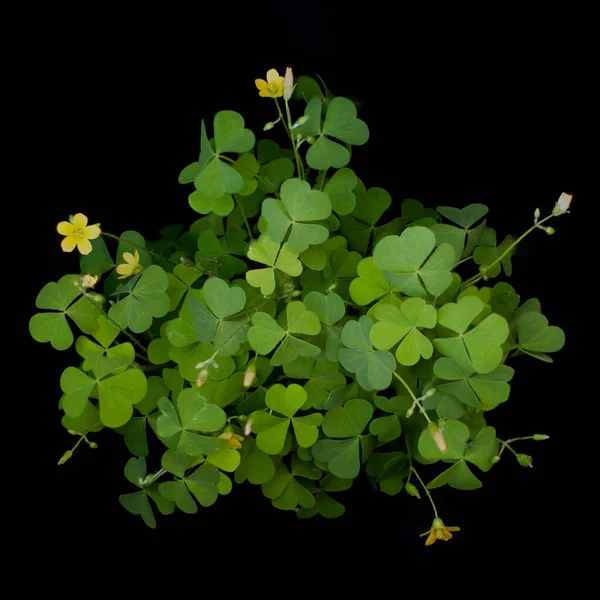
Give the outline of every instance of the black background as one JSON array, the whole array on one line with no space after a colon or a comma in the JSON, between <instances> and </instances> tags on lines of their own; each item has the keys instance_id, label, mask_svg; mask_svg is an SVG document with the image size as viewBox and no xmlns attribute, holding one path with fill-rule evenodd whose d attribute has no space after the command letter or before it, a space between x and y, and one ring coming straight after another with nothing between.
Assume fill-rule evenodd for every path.
<instances>
[{"instance_id":1,"label":"black background","mask_svg":"<svg viewBox=\"0 0 600 600\"><path fill-rule=\"evenodd\" d=\"M165 540L208 539L216 549L232 538L244 543L276 539L275 548L312 552L309 543L327 543L350 552L339 540L356 539L355 552L386 555L423 546L417 534L428 529L432 519L427 500L374 493L362 477L340 499L348 508L340 520L302 520L273 508L259 490L246 484L193 517L178 513L161 518L154 533L119 505L118 495L132 490L122 473L129 455L119 436L106 432L93 436L101 448L93 451L83 445L66 465L57 468L56 461L75 440L62 429L57 408L60 372L76 358L73 349L60 353L30 340L26 328L37 293L46 282L78 269L77 256L61 253L55 223L80 210L111 233L135 228L151 240L163 224L178 222L188 225L197 217L187 204L188 187L177 184L178 171L198 156L200 121L223 109L238 110L257 134L274 115L272 102L259 97L253 81L271 68L293 67L296 76L319 74L335 94L354 96L363 103L358 115L370 126L369 144L355 149L351 166L368 187L382 186L391 192L396 211L404 198L417 198L428 206L484 203L490 207L489 223L502 237L528 229L536 206L546 215L562 191L576 194L571 214L551 222L558 232L552 238L536 230L518 249L510 282L524 298L539 297L544 314L567 333L567 344L550 366L525 356L516 359L511 399L487 418L503 439L540 432L551 435L549 442L526 442L516 448L534 456L534 469L520 468L508 453L490 473L480 475L485 487L476 491L436 490L435 497L445 523L463 528L449 544L437 543L429 552L454 551L492 563L510 547L511 557L529 547L572 551L576 530L586 530L578 468L566 424L580 430L574 385L581 347L576 342L577 309L572 303L578 259L590 237L590 198L583 189L590 127L585 86L592 78L590 12L573 5L529 11L397 3L369 3L354 9L345 3L305 1L301 4L260 2L244 7L110 9L98 4L81 12L39 8L17 22L22 33L15 47L22 62L20 98L26 116L15 123L22 131L21 166L26 166L15 211L34 221L29 231L32 256L22 257L31 276L21 298L23 309L20 331L25 339L18 349L34 357L21 379L26 390L18 399L35 418L16 444L30 454L27 471L35 475L25 524L56 543L71 544L74 539L143 540L149 550Z\"/></svg>"}]
</instances>

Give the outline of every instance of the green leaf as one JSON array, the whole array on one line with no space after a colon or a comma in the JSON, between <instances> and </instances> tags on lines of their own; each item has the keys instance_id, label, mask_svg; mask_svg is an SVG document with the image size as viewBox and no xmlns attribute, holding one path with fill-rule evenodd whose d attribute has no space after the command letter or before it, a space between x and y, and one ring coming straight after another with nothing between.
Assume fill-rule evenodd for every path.
<instances>
[{"instance_id":1,"label":"green leaf","mask_svg":"<svg viewBox=\"0 0 600 600\"><path fill-rule=\"evenodd\" d=\"M357 184L358 180L354 172L348 168L343 168L336 171L326 185L324 191L328 196L333 210L340 215L346 215L352 212L356 203L356 198L353 192Z\"/></svg>"},{"instance_id":2,"label":"green leaf","mask_svg":"<svg viewBox=\"0 0 600 600\"><path fill-rule=\"evenodd\" d=\"M228 440L220 440L220 445L218 451L215 453L207 456L207 462L214 465L223 471L229 472L233 472L236 470L240 463L241 458L239 452L231 446Z\"/></svg>"},{"instance_id":3,"label":"green leaf","mask_svg":"<svg viewBox=\"0 0 600 600\"><path fill-rule=\"evenodd\" d=\"M76 418L82 414L86 407L88 398L94 387L96 382L80 370L74 367L67 367L61 375L60 384L61 389L65 394L62 399L62 407L66 415L72 418Z\"/></svg>"},{"instance_id":4,"label":"green leaf","mask_svg":"<svg viewBox=\"0 0 600 600\"><path fill-rule=\"evenodd\" d=\"M469 437L469 428L462 422L455 420L448 420L442 432L447 446L447 453L442 453L434 441L428 427L422 431L418 441L418 451L427 460L434 461L442 459L446 460L459 459L463 456L466 443Z\"/></svg>"},{"instance_id":5,"label":"green leaf","mask_svg":"<svg viewBox=\"0 0 600 600\"><path fill-rule=\"evenodd\" d=\"M336 500L324 492L321 492L315 495L315 505L311 508L301 508L297 510L296 514L298 518L308 518L318 514L326 518L337 518L343 515L345 511L345 507Z\"/></svg>"},{"instance_id":6,"label":"green leaf","mask_svg":"<svg viewBox=\"0 0 600 600\"><path fill-rule=\"evenodd\" d=\"M389 442L400 437L402 431L400 422L397 415L388 415L390 416L381 417L374 419L370 424L369 429L370 433L376 436L380 442L385 443Z\"/></svg>"},{"instance_id":7,"label":"green leaf","mask_svg":"<svg viewBox=\"0 0 600 600\"><path fill-rule=\"evenodd\" d=\"M302 301L293 301L288 303L286 308L287 324L287 331L290 333L295 333L309 335L317 335L321 330L321 325L317 315L309 310Z\"/></svg>"},{"instance_id":8,"label":"green leaf","mask_svg":"<svg viewBox=\"0 0 600 600\"><path fill-rule=\"evenodd\" d=\"M342 406L336 406L327 412L323 424L323 431L328 437L335 438L343 438L355 436L359 436L365 428L373 415L373 407L369 402L359 399L350 399Z\"/></svg>"},{"instance_id":9,"label":"green leaf","mask_svg":"<svg viewBox=\"0 0 600 600\"><path fill-rule=\"evenodd\" d=\"M352 479L358 476L360 469L360 444L358 436L346 439L323 439L318 441L312 448L313 455L317 460L327 463L327 467L333 475L342 479Z\"/></svg>"},{"instance_id":10,"label":"green leaf","mask_svg":"<svg viewBox=\"0 0 600 600\"><path fill-rule=\"evenodd\" d=\"M309 293L304 297L303 302L309 310L316 314L320 321L324 324L330 326L338 322L345 315L345 306L341 297L335 293L324 294L314 291Z\"/></svg>"},{"instance_id":11,"label":"green leaf","mask_svg":"<svg viewBox=\"0 0 600 600\"><path fill-rule=\"evenodd\" d=\"M221 279L215 278L210 278L205 283L203 287L204 298L209 308L218 319L222 319L230 316L242 311L246 302L246 295L243 289L236 287L230 287L226 282Z\"/></svg>"},{"instance_id":12,"label":"green leaf","mask_svg":"<svg viewBox=\"0 0 600 600\"><path fill-rule=\"evenodd\" d=\"M250 151L254 147L255 141L255 137L251 130L243 128L245 124L243 118L239 113L229 110L225 110L217 113L214 118L215 149L218 154L226 152L233 152L242 153Z\"/></svg>"},{"instance_id":13,"label":"green leaf","mask_svg":"<svg viewBox=\"0 0 600 600\"><path fill-rule=\"evenodd\" d=\"M433 353L433 347L430 341L420 332L418 328L434 328L437 321L435 308L427 303L421 298L409 298L404 301L399 308L389 304L381 304L375 307L374 314L378 321L372 328L370 332L370 339L375 347L382 350L388 350L400 341L396 354L396 358L400 364L411 366L417 363L421 358L430 359Z\"/></svg>"},{"instance_id":14,"label":"green leaf","mask_svg":"<svg viewBox=\"0 0 600 600\"><path fill-rule=\"evenodd\" d=\"M534 354L559 351L564 346L565 340L565 335L563 330L555 326L548 326L548 320L544 315L534 312L526 312L516 321L516 335L518 347L525 352Z\"/></svg>"},{"instance_id":15,"label":"green leaf","mask_svg":"<svg viewBox=\"0 0 600 600\"><path fill-rule=\"evenodd\" d=\"M82 255L80 258L80 268L81 272L93 275L100 276L116 266L107 248L104 238L101 236L95 240L91 240L92 250L88 255Z\"/></svg>"},{"instance_id":16,"label":"green leaf","mask_svg":"<svg viewBox=\"0 0 600 600\"><path fill-rule=\"evenodd\" d=\"M160 267L156 265L149 265L143 272L132 290L126 297L110 308L109 317L117 323L122 329L129 328L137 334L147 330L151 326L153 317L158 318L165 316L170 308L170 299L166 292L169 282L166 272Z\"/></svg>"},{"instance_id":17,"label":"green leaf","mask_svg":"<svg viewBox=\"0 0 600 600\"><path fill-rule=\"evenodd\" d=\"M267 354L273 350L277 344L286 334L285 330L280 327L275 320L266 313L256 312L252 317L253 326L248 331L248 340L252 348L259 354Z\"/></svg>"},{"instance_id":18,"label":"green leaf","mask_svg":"<svg viewBox=\"0 0 600 600\"><path fill-rule=\"evenodd\" d=\"M294 417L292 420L292 424L295 436L299 446L302 448L307 448L313 445L318 440L318 428L323 421L323 416L319 413L313 413L300 417Z\"/></svg>"},{"instance_id":19,"label":"green leaf","mask_svg":"<svg viewBox=\"0 0 600 600\"><path fill-rule=\"evenodd\" d=\"M475 477L463 459L459 461L446 470L426 485L428 489L434 489L442 486L446 484L455 489L464 490L474 490L482 487L482 483Z\"/></svg>"},{"instance_id":20,"label":"green leaf","mask_svg":"<svg viewBox=\"0 0 600 600\"><path fill-rule=\"evenodd\" d=\"M241 461L239 467L236 469L234 477L236 483L242 483L247 480L254 485L261 485L272 479L275 473L275 466L271 457L260 449L252 438L246 438L242 446L241 453Z\"/></svg>"},{"instance_id":21,"label":"green leaf","mask_svg":"<svg viewBox=\"0 0 600 600\"><path fill-rule=\"evenodd\" d=\"M278 454L283 450L290 422L290 417L283 418L261 411L257 411L251 415L253 425L252 426L253 432L257 433L256 442L258 448L267 454L272 455Z\"/></svg>"},{"instance_id":22,"label":"green leaf","mask_svg":"<svg viewBox=\"0 0 600 600\"><path fill-rule=\"evenodd\" d=\"M492 460L498 453L499 447L499 443L496 437L496 430L492 427L486 426L480 430L474 440L470 445L464 457L466 461L473 463L485 472L489 471L493 465Z\"/></svg>"},{"instance_id":23,"label":"green leaf","mask_svg":"<svg viewBox=\"0 0 600 600\"><path fill-rule=\"evenodd\" d=\"M190 514L195 514L198 509L196 503L190 494L184 480L177 481L165 482L159 484L159 490L162 496L174 502L181 511Z\"/></svg>"},{"instance_id":24,"label":"green leaf","mask_svg":"<svg viewBox=\"0 0 600 600\"><path fill-rule=\"evenodd\" d=\"M442 244L429 256L435 246L435 235L426 227L414 226L404 230L400 236L391 235L382 239L375 247L373 255L375 263L381 270L391 284L407 295L422 297L426 296L426 291L435 296L439 295L450 286L452 279L451 270L457 261L452 248L449 244Z\"/></svg>"},{"instance_id":25,"label":"green leaf","mask_svg":"<svg viewBox=\"0 0 600 600\"><path fill-rule=\"evenodd\" d=\"M143 372L137 369L131 369L102 380L98 384L100 418L103 424L112 428L117 428L128 422L133 413L133 405L143 399L147 390L147 380Z\"/></svg>"},{"instance_id":26,"label":"green leaf","mask_svg":"<svg viewBox=\"0 0 600 600\"><path fill-rule=\"evenodd\" d=\"M218 499L218 490L217 485L220 479L220 474L218 469L213 465L204 463L189 476L185 480L185 484L201 506L207 507L212 505Z\"/></svg>"},{"instance_id":27,"label":"green leaf","mask_svg":"<svg viewBox=\"0 0 600 600\"><path fill-rule=\"evenodd\" d=\"M297 384L290 384L287 388L281 384L275 384L269 388L266 395L265 402L268 407L287 417L293 417L298 410L305 404L307 397L305 390Z\"/></svg>"},{"instance_id":28,"label":"green leaf","mask_svg":"<svg viewBox=\"0 0 600 600\"><path fill-rule=\"evenodd\" d=\"M205 398L201 396L197 389L187 388L181 391L178 397L177 401L182 427L187 430L207 432L219 431L225 424L227 417L225 412L220 408L213 404L208 404Z\"/></svg>"},{"instance_id":29,"label":"green leaf","mask_svg":"<svg viewBox=\"0 0 600 600\"><path fill-rule=\"evenodd\" d=\"M358 277L351 282L349 290L352 300L360 306L364 306L383 296L390 293L392 288L390 284L375 263L373 257L367 257L359 262L357 267Z\"/></svg>"},{"instance_id":30,"label":"green leaf","mask_svg":"<svg viewBox=\"0 0 600 600\"><path fill-rule=\"evenodd\" d=\"M461 209L451 207L441 206L437 207L438 212L449 220L459 225L465 229L469 229L475 223L488 213L488 207L482 204L471 204Z\"/></svg>"},{"instance_id":31,"label":"green leaf","mask_svg":"<svg viewBox=\"0 0 600 600\"><path fill-rule=\"evenodd\" d=\"M37 296L35 304L37 308L61 311L65 311L68 307L81 293L79 285L81 281L79 276L75 275L66 275L60 278L58 282L51 282L45 285Z\"/></svg>"},{"instance_id":32,"label":"green leaf","mask_svg":"<svg viewBox=\"0 0 600 600\"><path fill-rule=\"evenodd\" d=\"M367 391L375 389L380 390L389 387L392 377L392 373L396 367L396 363L392 354L386 351L374 350L370 340L369 333L374 322L369 316L363 316L357 321L347 321L342 331L342 343L347 347L339 349L339 359L343 367L349 371L355 373L358 383Z\"/></svg>"},{"instance_id":33,"label":"green leaf","mask_svg":"<svg viewBox=\"0 0 600 600\"><path fill-rule=\"evenodd\" d=\"M146 434L146 430L147 418L145 417L133 417L121 428L121 432L124 436L124 440L127 447L131 453L139 457L146 457L149 453Z\"/></svg>"},{"instance_id":34,"label":"green leaf","mask_svg":"<svg viewBox=\"0 0 600 600\"><path fill-rule=\"evenodd\" d=\"M64 313L60 312L52 312L50 313L37 313L29 320L29 331L31 335L36 341L44 343L50 342L53 348L57 350L66 350L72 345L74 338Z\"/></svg>"}]
</instances>

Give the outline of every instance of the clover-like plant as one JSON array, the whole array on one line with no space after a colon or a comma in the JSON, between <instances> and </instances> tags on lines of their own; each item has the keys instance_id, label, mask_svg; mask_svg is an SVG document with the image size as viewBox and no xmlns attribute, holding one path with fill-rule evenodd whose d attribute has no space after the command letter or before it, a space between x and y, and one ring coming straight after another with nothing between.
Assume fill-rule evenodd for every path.
<instances>
[{"instance_id":1,"label":"clover-like plant","mask_svg":"<svg viewBox=\"0 0 600 600\"><path fill-rule=\"evenodd\" d=\"M212 139L203 120L199 159L183 169L178 181L195 186L188 203L201 216L188 227L168 225L156 240L148 241L135 230L116 235L101 230L80 213L58 225L63 251L82 253L78 270L44 286L35 301L39 312L30 319L30 335L62 352L75 344L77 359L60 377L62 425L80 439L58 461L63 465L82 442L98 447L87 437L107 427L119 433L133 456L124 466L125 477L135 489L120 496L121 505L155 528L155 506L163 516L178 510L192 514L232 491L233 483L259 486L275 508L294 512L298 518L342 516L342 495L363 472L375 489L391 496L405 492L419 499L418 483L433 506L435 517L425 544L450 539L458 527L445 526L429 492L444 485L465 491L482 487L481 476L499 462L507 447L523 466L532 466L532 458L513 449L516 441L548 439L545 434L502 440L487 422L493 409L510 399L510 384L521 354L547 362L565 343L564 331L548 322L537 299L523 301L509 283L487 281L512 272L511 257L518 242L537 229L553 234L546 221L567 213L572 197L564 193L544 220L536 209L533 226L518 238L508 236L500 243L485 219L489 209L482 204L428 209L415 199L402 200L395 218L383 220L392 205L392 194L379 187L367 188L350 167L351 147L366 144L370 132L350 99L334 96L308 76L295 82L290 68L283 78L272 68L265 79L255 80L261 96L273 99L279 117L265 126L267 132L281 122L291 146L287 149L268 139L257 141L240 114L225 109L212 120ZM462 275L474 263L479 268L470 278ZM297 102L298 119L292 120L291 101Z\"/></svg>"}]
</instances>

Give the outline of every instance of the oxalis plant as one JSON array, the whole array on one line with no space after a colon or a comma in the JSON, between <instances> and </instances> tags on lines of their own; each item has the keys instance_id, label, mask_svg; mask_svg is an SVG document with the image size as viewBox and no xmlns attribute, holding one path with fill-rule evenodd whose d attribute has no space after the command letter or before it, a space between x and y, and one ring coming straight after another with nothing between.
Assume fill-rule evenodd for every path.
<instances>
[{"instance_id":1,"label":"oxalis plant","mask_svg":"<svg viewBox=\"0 0 600 600\"><path fill-rule=\"evenodd\" d=\"M425 543L449 539L460 527L444 525L430 492L445 485L465 491L481 488L480 473L489 471L509 451L523 467L532 467L532 457L513 448L526 440L546 440L543 434L505 440L487 421L491 411L507 399L518 356L549 362L566 341L562 329L549 325L537 299L523 300L509 283L491 281L511 272L511 255L519 242L534 231L555 232L546 222L567 213L572 197L563 193L546 218L536 209L533 225L518 238L509 236L498 242L496 231L486 224L487 206L426 208L414 198L402 201L398 217L385 221L392 195L380 187L368 188L348 166L353 146L366 144L370 132L351 99L335 96L309 76L295 80L289 67L284 78L273 69L255 82L261 96L273 99L278 118L263 128L284 127L291 147L283 148L269 138L257 141L238 112L219 111L209 127L202 121L199 159L183 169L178 182L193 185L188 204L201 216L186 231L180 224L163 227L158 240L149 242L137 231L109 234L80 213L57 225L64 252L80 251L79 271L44 285L36 299L37 313L30 320L31 336L62 351L75 345L76 361L60 375L62 425L79 440L58 461L62 466L83 442L96 449L92 435L107 427L121 435L132 456L123 469L131 487L119 499L124 508L156 527L153 504L164 516L178 510L192 514L232 491L233 483L257 485L276 509L294 511L297 517L338 517L344 513L343 496L363 470L374 489L389 495L427 496L435 515Z\"/></svg>"}]
</instances>

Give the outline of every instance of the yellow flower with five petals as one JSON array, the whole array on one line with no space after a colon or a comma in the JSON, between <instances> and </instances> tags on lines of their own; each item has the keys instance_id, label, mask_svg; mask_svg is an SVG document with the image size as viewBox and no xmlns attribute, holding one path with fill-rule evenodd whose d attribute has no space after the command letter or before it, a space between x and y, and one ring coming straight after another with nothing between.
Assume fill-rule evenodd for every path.
<instances>
[{"instance_id":1,"label":"yellow flower with five petals","mask_svg":"<svg viewBox=\"0 0 600 600\"><path fill-rule=\"evenodd\" d=\"M255 81L256 86L259 90L259 95L262 97L268 97L275 98L283 96L285 78L279 75L278 71L275 69L270 69L267 73L267 80L257 79Z\"/></svg>"},{"instance_id":2,"label":"yellow flower with five petals","mask_svg":"<svg viewBox=\"0 0 600 600\"><path fill-rule=\"evenodd\" d=\"M88 217L81 213L77 213L72 217L71 221L63 221L57 224L57 229L58 233L66 237L61 241L61 247L64 252L72 252L76 246L82 255L88 255L92 250L91 240L98 238L101 234L101 230L98 224L88 226Z\"/></svg>"},{"instance_id":3,"label":"yellow flower with five petals","mask_svg":"<svg viewBox=\"0 0 600 600\"><path fill-rule=\"evenodd\" d=\"M241 442L244 440L244 437L240 435L233 433L233 431L225 431L219 435L217 439L223 439L228 440L230 444L233 449L239 449L243 446Z\"/></svg>"},{"instance_id":4,"label":"yellow flower with five petals","mask_svg":"<svg viewBox=\"0 0 600 600\"><path fill-rule=\"evenodd\" d=\"M119 264L116 268L117 273L120 275L117 279L123 279L135 274L139 273L143 268L143 266L139 264L139 253L136 249L133 254L125 251L122 255L123 259L126 261L125 264Z\"/></svg>"},{"instance_id":5,"label":"yellow flower with five petals","mask_svg":"<svg viewBox=\"0 0 600 600\"><path fill-rule=\"evenodd\" d=\"M428 537L425 543L426 546L432 545L438 539L445 541L449 540L453 537L451 532L461 531L459 527L453 526L448 527L444 525L443 521L439 518L436 517L433 522L432 527L428 532L422 533L420 537L428 536Z\"/></svg>"}]
</instances>

